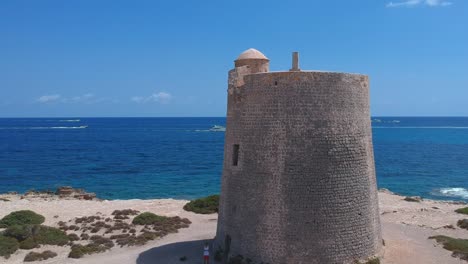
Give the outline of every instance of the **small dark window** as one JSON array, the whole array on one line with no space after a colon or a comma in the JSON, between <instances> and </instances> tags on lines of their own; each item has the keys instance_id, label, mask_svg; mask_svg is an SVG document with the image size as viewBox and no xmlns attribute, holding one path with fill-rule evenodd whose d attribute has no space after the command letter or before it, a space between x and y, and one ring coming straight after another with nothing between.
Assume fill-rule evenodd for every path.
<instances>
[{"instance_id":1,"label":"small dark window","mask_svg":"<svg viewBox=\"0 0 468 264\"><path fill-rule=\"evenodd\" d=\"M238 164L239 148L239 144L234 144L233 147L233 155L232 164L233 166L237 166Z\"/></svg>"},{"instance_id":2,"label":"small dark window","mask_svg":"<svg viewBox=\"0 0 468 264\"><path fill-rule=\"evenodd\" d=\"M274 84L276 85L274 86L278 85L278 83L276 80Z\"/></svg>"}]
</instances>

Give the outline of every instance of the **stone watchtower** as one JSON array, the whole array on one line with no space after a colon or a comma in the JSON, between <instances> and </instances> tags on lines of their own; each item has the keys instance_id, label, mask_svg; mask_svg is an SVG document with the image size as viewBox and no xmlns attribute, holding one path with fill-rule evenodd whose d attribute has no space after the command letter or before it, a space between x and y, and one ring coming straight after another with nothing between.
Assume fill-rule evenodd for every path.
<instances>
[{"instance_id":1,"label":"stone watchtower","mask_svg":"<svg viewBox=\"0 0 468 264\"><path fill-rule=\"evenodd\" d=\"M378 254L382 244L378 206L369 106L369 83L366 75L315 71L300 71L298 63L298 53L293 53L293 65L291 71L269 72L269 60L260 51L249 49L240 55L235 62L235 68L229 72L227 122L219 218L214 250L223 249L225 264L229 257L240 255L257 263L283 264L352 263L357 260L365 260Z\"/></svg>"}]
</instances>

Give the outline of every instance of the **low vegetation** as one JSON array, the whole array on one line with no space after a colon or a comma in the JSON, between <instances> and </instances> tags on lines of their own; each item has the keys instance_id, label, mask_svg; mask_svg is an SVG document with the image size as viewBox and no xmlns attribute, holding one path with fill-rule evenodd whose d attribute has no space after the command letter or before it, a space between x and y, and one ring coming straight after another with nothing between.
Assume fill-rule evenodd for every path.
<instances>
[{"instance_id":1,"label":"low vegetation","mask_svg":"<svg viewBox=\"0 0 468 264\"><path fill-rule=\"evenodd\" d=\"M358 261L355 262L355 264L379 264L381 263L379 258L375 257L375 258L370 259L365 262L362 263Z\"/></svg>"},{"instance_id":2,"label":"low vegetation","mask_svg":"<svg viewBox=\"0 0 468 264\"><path fill-rule=\"evenodd\" d=\"M62 246L68 243L69 239L66 233L56 228L40 225L23 225L21 226L12 226L8 228L4 231L4 236L13 238L19 242L21 242L21 247L26 249L27 248L35 247L39 244L46 245L57 245Z\"/></svg>"},{"instance_id":3,"label":"low vegetation","mask_svg":"<svg viewBox=\"0 0 468 264\"><path fill-rule=\"evenodd\" d=\"M454 211L461 214L465 214L468 215L468 207L463 207L465 208L461 208Z\"/></svg>"},{"instance_id":4,"label":"low vegetation","mask_svg":"<svg viewBox=\"0 0 468 264\"><path fill-rule=\"evenodd\" d=\"M0 256L2 257L9 258L11 254L12 254L18 250L19 246L19 244L17 240L13 238L0 235Z\"/></svg>"},{"instance_id":5,"label":"low vegetation","mask_svg":"<svg viewBox=\"0 0 468 264\"><path fill-rule=\"evenodd\" d=\"M467 229L468 231L468 219L462 219L464 220L459 220L457 223L458 227L465 229Z\"/></svg>"},{"instance_id":6,"label":"low vegetation","mask_svg":"<svg viewBox=\"0 0 468 264\"><path fill-rule=\"evenodd\" d=\"M39 244L54 245L62 246L67 244L69 240L69 239L66 233L56 228L45 226L40 226L38 233L34 236L35 241Z\"/></svg>"},{"instance_id":7,"label":"low vegetation","mask_svg":"<svg viewBox=\"0 0 468 264\"><path fill-rule=\"evenodd\" d=\"M184 206L184 210L193 212L199 214L211 214L216 213L218 212L219 204L219 195L212 195L210 196L198 199L191 201Z\"/></svg>"},{"instance_id":8,"label":"low vegetation","mask_svg":"<svg viewBox=\"0 0 468 264\"><path fill-rule=\"evenodd\" d=\"M24 259L24 262L29 262L46 260L50 258L53 258L57 256L57 253L48 250L41 253L35 252L31 252L26 255Z\"/></svg>"},{"instance_id":9,"label":"low vegetation","mask_svg":"<svg viewBox=\"0 0 468 264\"><path fill-rule=\"evenodd\" d=\"M32 237L33 233L37 232L37 226L33 225L14 225L9 227L4 231L3 235L9 237L14 238L19 241L22 241Z\"/></svg>"},{"instance_id":10,"label":"low vegetation","mask_svg":"<svg viewBox=\"0 0 468 264\"><path fill-rule=\"evenodd\" d=\"M114 215L114 219L118 219L122 220L131 218L128 216L138 215L140 212L136 210L128 209L125 209L121 210L116 210L111 214Z\"/></svg>"},{"instance_id":11,"label":"low vegetation","mask_svg":"<svg viewBox=\"0 0 468 264\"><path fill-rule=\"evenodd\" d=\"M149 212L144 212L137 216L133 219L132 223L136 225L150 225L162 223L167 221L168 219L168 217L156 215L156 214Z\"/></svg>"},{"instance_id":12,"label":"low vegetation","mask_svg":"<svg viewBox=\"0 0 468 264\"><path fill-rule=\"evenodd\" d=\"M71 248L71 252L70 252L68 257L71 258L80 258L84 256L84 255L88 255L103 252L108 250L115 246L112 240L108 238L97 235L94 235L90 237L91 243L90 243L86 245L73 245Z\"/></svg>"},{"instance_id":13,"label":"low vegetation","mask_svg":"<svg viewBox=\"0 0 468 264\"><path fill-rule=\"evenodd\" d=\"M67 235L70 241L76 241L80 240L80 238L77 234L73 233L71 233Z\"/></svg>"},{"instance_id":14,"label":"low vegetation","mask_svg":"<svg viewBox=\"0 0 468 264\"><path fill-rule=\"evenodd\" d=\"M24 249L27 250L35 248L39 246L39 244L31 237L26 239L25 240L20 242L19 247L20 249Z\"/></svg>"},{"instance_id":15,"label":"low vegetation","mask_svg":"<svg viewBox=\"0 0 468 264\"><path fill-rule=\"evenodd\" d=\"M99 245L92 243L85 245L80 245L76 244L71 247L71 251L68 256L70 258L80 258L86 255L94 254L104 252L109 249L102 245Z\"/></svg>"},{"instance_id":16,"label":"low vegetation","mask_svg":"<svg viewBox=\"0 0 468 264\"><path fill-rule=\"evenodd\" d=\"M453 252L452 256L457 257L463 260L467 260L468 262L468 239L459 239L446 236L438 235L440 236L433 236L428 238L430 239L434 239L439 243L443 245L443 248Z\"/></svg>"},{"instance_id":17,"label":"low vegetation","mask_svg":"<svg viewBox=\"0 0 468 264\"><path fill-rule=\"evenodd\" d=\"M4 217L0 220L0 227L2 226L7 227L15 225L28 225L41 224L45 221L45 217L34 212L29 210L23 210L21 211L16 211L9 214Z\"/></svg>"},{"instance_id":18,"label":"low vegetation","mask_svg":"<svg viewBox=\"0 0 468 264\"><path fill-rule=\"evenodd\" d=\"M57 228L41 225L46 218L31 211L15 211L1 220L6 229L0 235L0 256L8 257L19 249L30 250L45 245L70 246L71 250L69 254L69 258L80 258L86 255L104 252L117 245L122 246L132 246L143 245L152 240L165 236L170 233L176 233L181 228L188 228L192 221L185 218L160 216L149 212L139 214L139 211L129 209L113 211L114 219L98 216L80 217L68 222L59 221ZM43 260L54 257L52 253L44 251L45 252L30 252L25 258L24 262ZM95 234L104 230L103 234L109 234L108 237ZM132 223L123 220L133 218ZM111 235L112 231L117 231L115 235ZM75 234L78 229L81 233Z\"/></svg>"}]
</instances>

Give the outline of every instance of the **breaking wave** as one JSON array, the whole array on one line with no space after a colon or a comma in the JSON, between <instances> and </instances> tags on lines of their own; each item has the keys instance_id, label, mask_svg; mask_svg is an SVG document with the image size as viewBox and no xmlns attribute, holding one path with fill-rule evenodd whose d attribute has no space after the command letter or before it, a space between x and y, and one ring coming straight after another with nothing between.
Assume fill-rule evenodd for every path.
<instances>
[{"instance_id":1,"label":"breaking wave","mask_svg":"<svg viewBox=\"0 0 468 264\"><path fill-rule=\"evenodd\" d=\"M458 187L459 188L444 188L438 189L436 193L435 194L440 196L453 197L459 198L468 199L468 191L467 189Z\"/></svg>"},{"instance_id":2,"label":"breaking wave","mask_svg":"<svg viewBox=\"0 0 468 264\"><path fill-rule=\"evenodd\" d=\"M203 130L194 130L197 132L225 132L226 130L227 129L223 126L217 125L215 125L209 129Z\"/></svg>"}]
</instances>

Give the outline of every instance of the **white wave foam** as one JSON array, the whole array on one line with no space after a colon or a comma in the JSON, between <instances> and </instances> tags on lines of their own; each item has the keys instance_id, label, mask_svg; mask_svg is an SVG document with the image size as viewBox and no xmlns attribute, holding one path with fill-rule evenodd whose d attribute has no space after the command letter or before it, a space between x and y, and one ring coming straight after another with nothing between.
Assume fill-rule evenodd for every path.
<instances>
[{"instance_id":1,"label":"white wave foam","mask_svg":"<svg viewBox=\"0 0 468 264\"><path fill-rule=\"evenodd\" d=\"M438 190L439 195L450 197L456 197L466 199L468 199L468 190L464 188L458 187L456 188L442 188Z\"/></svg>"},{"instance_id":2,"label":"white wave foam","mask_svg":"<svg viewBox=\"0 0 468 264\"><path fill-rule=\"evenodd\" d=\"M371 119L371 122L380 123L399 123L402 121L398 120L392 120L390 121L378 119Z\"/></svg>"},{"instance_id":3,"label":"white wave foam","mask_svg":"<svg viewBox=\"0 0 468 264\"><path fill-rule=\"evenodd\" d=\"M375 126L371 128L380 129L468 129L468 127L452 127L448 126L438 127L431 127L427 126L421 127L397 127L399 126L391 127L377 127Z\"/></svg>"},{"instance_id":4,"label":"white wave foam","mask_svg":"<svg viewBox=\"0 0 468 264\"><path fill-rule=\"evenodd\" d=\"M78 119L70 119L66 120L59 120L59 122L79 122L82 120Z\"/></svg>"}]
</instances>

